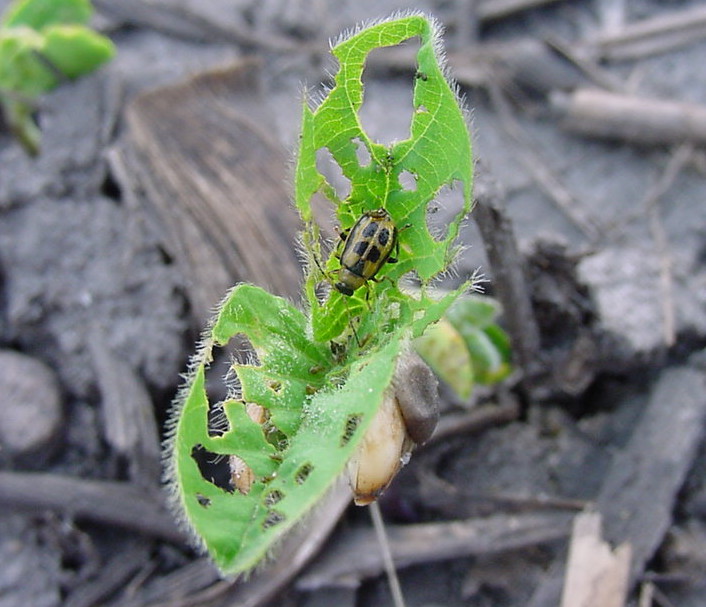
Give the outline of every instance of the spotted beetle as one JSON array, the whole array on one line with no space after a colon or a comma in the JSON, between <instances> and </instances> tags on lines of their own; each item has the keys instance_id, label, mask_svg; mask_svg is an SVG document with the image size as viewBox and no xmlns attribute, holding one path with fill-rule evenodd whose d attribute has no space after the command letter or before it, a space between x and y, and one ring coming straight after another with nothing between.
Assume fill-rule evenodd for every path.
<instances>
[{"instance_id":1,"label":"spotted beetle","mask_svg":"<svg viewBox=\"0 0 706 607\"><path fill-rule=\"evenodd\" d=\"M334 283L334 288L346 296L352 296L354 292L369 280L375 280L375 275L385 263L396 263L397 259L389 256L398 246L397 229L390 214L383 208L364 212L349 232L341 232L341 237L344 241L343 249L339 257L341 267L338 271L337 279Z\"/></svg>"}]
</instances>

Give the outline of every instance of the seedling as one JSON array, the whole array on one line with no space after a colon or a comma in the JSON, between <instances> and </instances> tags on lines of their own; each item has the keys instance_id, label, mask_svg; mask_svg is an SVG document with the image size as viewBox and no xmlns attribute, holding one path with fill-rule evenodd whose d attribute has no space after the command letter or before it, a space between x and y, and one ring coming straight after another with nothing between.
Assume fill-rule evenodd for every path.
<instances>
[{"instance_id":1,"label":"seedling","mask_svg":"<svg viewBox=\"0 0 706 607\"><path fill-rule=\"evenodd\" d=\"M33 116L39 96L51 90L63 81L76 78L91 72L111 58L115 52L112 43L106 38L92 31L86 26L93 12L90 0L17 0L9 6L0 23L0 102L6 122L27 152L35 156L40 150L40 133Z\"/></svg>"},{"instance_id":2,"label":"seedling","mask_svg":"<svg viewBox=\"0 0 706 607\"><path fill-rule=\"evenodd\" d=\"M440 30L435 22L422 14L411 14L361 28L332 46L339 65L334 83L317 108L304 103L295 177L295 204L305 225L300 239L308 259L304 287L304 310L255 286L239 284L226 296L195 357L174 409L166 453L167 474L176 510L225 575L242 574L254 568L317 504L342 474L349 473L355 499L362 504L376 499L415 445L429 438L439 412L435 408L436 380L412 350L412 341L441 318L455 300L473 286L470 280L440 297L431 288L432 279L449 269L457 249L454 245L461 221L470 210L472 197L472 163L470 137L455 88L447 80L441 57ZM358 115L363 99L362 74L367 55L375 48L397 45L412 38L419 40L414 88L410 138L395 143L375 143L364 130ZM221 403L208 400L205 377L216 347L224 347L237 336L248 338L254 362L231 364L230 393ZM441 188L455 183L463 192L463 204L441 238L432 236L425 220L428 208ZM329 199L346 239L323 261L320 231L312 212L312 198L319 193ZM317 152L325 147L351 184L350 194L342 201L317 168ZM225 474L218 481L203 462L220 463ZM416 189L405 189L399 181L402 173L415 176ZM413 275L421 286L414 295L402 283ZM363 167L358 159L358 146L364 146L369 160ZM350 319L356 317L354 340ZM331 287L321 293L322 281Z\"/></svg>"}]
</instances>

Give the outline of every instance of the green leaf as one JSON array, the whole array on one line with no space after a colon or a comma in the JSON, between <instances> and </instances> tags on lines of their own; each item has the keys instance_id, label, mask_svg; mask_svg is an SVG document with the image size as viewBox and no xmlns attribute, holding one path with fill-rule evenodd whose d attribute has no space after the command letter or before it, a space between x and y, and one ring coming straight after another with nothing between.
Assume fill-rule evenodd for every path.
<instances>
[{"instance_id":1,"label":"green leaf","mask_svg":"<svg viewBox=\"0 0 706 607\"><path fill-rule=\"evenodd\" d=\"M491 297L472 295L466 295L457 299L449 308L444 319L435 325L430 326L422 336L415 340L415 348L428 364L454 391L462 399L468 398L472 392L474 383L489 384L502 380L511 372L510 355L510 344L508 336L495 322L497 317L501 312L500 304Z\"/></svg>"},{"instance_id":2,"label":"green leaf","mask_svg":"<svg viewBox=\"0 0 706 607\"><path fill-rule=\"evenodd\" d=\"M0 30L0 91L11 92L31 99L53 88L58 82L57 76L41 60L40 55L44 42L44 38L32 29L21 27L8 30Z\"/></svg>"},{"instance_id":3,"label":"green leaf","mask_svg":"<svg viewBox=\"0 0 706 607\"><path fill-rule=\"evenodd\" d=\"M489 326L495 323L501 311L501 307L498 301L490 297L471 294L460 299L448 312L448 316L449 320L460 328L464 326L470 326L481 329Z\"/></svg>"},{"instance_id":4,"label":"green leaf","mask_svg":"<svg viewBox=\"0 0 706 607\"><path fill-rule=\"evenodd\" d=\"M462 399L468 399L471 395L474 384L473 364L465 340L448 320L443 319L437 323L429 326L423 334L415 340L414 344L417 351L438 376Z\"/></svg>"},{"instance_id":5,"label":"green leaf","mask_svg":"<svg viewBox=\"0 0 706 607\"><path fill-rule=\"evenodd\" d=\"M470 137L455 88L446 79L440 51L440 32L436 23L418 13L395 20L382 22L359 31L335 45L331 51L340 62L334 85L315 110L304 103L301 134L295 176L295 204L307 226L303 241L310 255L307 295L312 311L312 332L316 339L334 339L352 325L350 319L365 314L365 301L376 301L366 307L374 311L376 305L387 310L392 304L400 308L398 327L414 319L416 335L433 319L413 318L416 312L434 302L427 298L417 302L397 288L397 280L413 272L426 286L430 279L447 269L456 251L453 246L461 220L470 210L472 195L472 161ZM385 207L399 229L399 262L382 267L377 277L389 279L377 284L367 283L364 294L348 300L352 308L346 313L343 308L344 302L335 292L324 303L317 300L315 284L322 278L318 269L321 250L318 227L314 221L311 205L312 197L321 193L333 203L342 230L348 230L365 211ZM373 49L399 44L411 38L420 39L409 139L387 144L375 142L364 130L358 113L363 101L362 75L367 56ZM435 238L428 229L426 215L430 204L444 186L459 185L463 191L464 206L447 228L443 238ZM316 167L317 151L326 148L351 184L351 194L344 200L337 199L335 191ZM324 266L329 279L339 266L335 249ZM414 190L405 189L399 181L402 172L412 174L417 182ZM358 147L363 146L372 160L363 167L358 160ZM370 339L372 334L363 334L359 341ZM470 281L458 290L457 295L468 287Z\"/></svg>"},{"instance_id":6,"label":"green leaf","mask_svg":"<svg viewBox=\"0 0 706 607\"><path fill-rule=\"evenodd\" d=\"M32 108L29 104L12 99L2 99L2 104L3 114L11 132L20 142L29 155L34 156L38 154L40 149L41 134L32 116Z\"/></svg>"},{"instance_id":7,"label":"green leaf","mask_svg":"<svg viewBox=\"0 0 706 607\"><path fill-rule=\"evenodd\" d=\"M112 41L84 27L93 12L89 0L22 0L11 5L0 24L0 101L5 116L11 129L29 154L36 155L40 148L40 133L32 115L34 111L33 99L53 89L64 78L74 78L88 73L111 58L115 51Z\"/></svg>"},{"instance_id":8,"label":"green leaf","mask_svg":"<svg viewBox=\"0 0 706 607\"><path fill-rule=\"evenodd\" d=\"M38 31L50 25L63 24L87 24L93 13L93 9L89 0L17 0L8 8L3 19L0 23L0 27L9 28L20 26L26 26Z\"/></svg>"},{"instance_id":9,"label":"green leaf","mask_svg":"<svg viewBox=\"0 0 706 607\"><path fill-rule=\"evenodd\" d=\"M360 358L342 375L329 349L305 339L305 317L284 300L253 286L239 285L225 299L214 324L195 360L190 384L175 415L169 450L169 464L174 480L176 499L190 526L199 534L219 568L226 574L245 572L262 559L278 539L285 535L323 495L341 473L377 409L392 378L401 340L391 340L386 347ZM216 437L209 429L209 410L213 408L207 396L205 378L214 345L225 345L238 334L246 335L257 354L258 364L232 366L241 384L222 404L228 429ZM205 478L192 454L198 448L216 456L238 456L252 469L256 479L246 494L234 488L225 489ZM260 404L270 414L267 423L260 425L247 416L244 402ZM284 438L273 443L267 439L274 433Z\"/></svg>"},{"instance_id":10,"label":"green leaf","mask_svg":"<svg viewBox=\"0 0 706 607\"><path fill-rule=\"evenodd\" d=\"M45 28L45 40L42 50L44 56L68 78L76 78L92 71L112 58L115 52L114 44L108 39L82 26L72 25L61 25Z\"/></svg>"}]
</instances>

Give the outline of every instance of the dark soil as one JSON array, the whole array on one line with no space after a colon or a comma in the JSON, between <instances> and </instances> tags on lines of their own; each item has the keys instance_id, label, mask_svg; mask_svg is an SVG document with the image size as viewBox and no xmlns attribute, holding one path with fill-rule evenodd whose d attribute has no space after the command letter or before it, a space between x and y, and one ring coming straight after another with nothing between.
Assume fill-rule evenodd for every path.
<instances>
[{"instance_id":1,"label":"dark soil","mask_svg":"<svg viewBox=\"0 0 706 607\"><path fill-rule=\"evenodd\" d=\"M703 3L692 1L617 0L549 1L504 15L501 1L428 1L413 7L433 13L445 24L449 60L472 114L480 212L465 225L456 281L482 268L486 291L505 303L504 324L513 335L518 372L502 387L479 390L464 404L444 392L445 435L419 451L381 500L409 606L558 606L572 517L589 505L601 512L607 541L633 545L629 605L706 606L706 357L706 155L706 32ZM117 58L98 73L63 86L41 100L42 154L28 159L3 126L0 134L0 607L121 605L391 605L381 565L360 564L375 548L366 511L350 505L318 558L283 587L254 581L240 590L220 581L208 562L191 550L164 509L159 476L159 442L168 408L209 310L236 281L261 282L297 300L296 218L289 204L288 157L296 142L302 89L326 82L328 39L356 24L408 6L399 2L125 0L117 3L97 1L96 25L117 43ZM381 51L368 71L362 121L379 142L408 136L412 65ZM692 10L695 16L672 28L665 45L658 29L631 48L614 42L640 21L678 18ZM631 110L616 120L617 98L593 98L591 122L576 110L576 91L595 88L629 99ZM199 163L222 130L232 153L208 179ZM214 124L203 138L186 116ZM441 204L440 219L457 202L452 190ZM667 102L677 117L670 123L658 102ZM453 426L454 415L471 423Z\"/></svg>"}]
</instances>

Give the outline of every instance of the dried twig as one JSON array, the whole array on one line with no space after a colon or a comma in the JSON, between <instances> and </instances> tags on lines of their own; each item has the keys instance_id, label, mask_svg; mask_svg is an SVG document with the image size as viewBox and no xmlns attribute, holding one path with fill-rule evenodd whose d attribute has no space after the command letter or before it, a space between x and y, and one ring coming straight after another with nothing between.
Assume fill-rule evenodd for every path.
<instances>
[{"instance_id":1,"label":"dried twig","mask_svg":"<svg viewBox=\"0 0 706 607\"><path fill-rule=\"evenodd\" d=\"M467 413L443 415L433 435L426 445L437 443L455 435L478 433L484 429L516 420L520 412L519 402L512 398L508 403L493 405L482 405L474 408Z\"/></svg>"},{"instance_id":2,"label":"dried twig","mask_svg":"<svg viewBox=\"0 0 706 607\"><path fill-rule=\"evenodd\" d=\"M663 333L666 347L672 347L676 341L676 326L672 284L673 280L672 271L672 258L666 233L660 217L658 201L670 188L693 153L693 146L689 144L682 144L674 153L658 181L648 193L644 201L649 220L650 231L655 242L660 261L660 276L659 287L662 305L663 327Z\"/></svg>"},{"instance_id":3,"label":"dried twig","mask_svg":"<svg viewBox=\"0 0 706 607\"><path fill-rule=\"evenodd\" d=\"M233 582L221 582L221 576L209 558L200 558L165 575L157 577L140 588L135 590L113 604L113 607L144 607L148 605L168 605L172 607L185 607L196 604L194 597L204 598L203 592L210 597L222 595Z\"/></svg>"},{"instance_id":4,"label":"dried twig","mask_svg":"<svg viewBox=\"0 0 706 607\"><path fill-rule=\"evenodd\" d=\"M495 289L504 309L512 312L507 314L505 319L513 344L513 351L518 363L526 375L526 381L531 382L540 370L538 356L540 348L539 329L535 318L523 269L522 258L518 250L515 236L511 221L504 209L504 202L496 185L480 172L475 187L477 203L473 213L482 235L484 247L493 271Z\"/></svg>"},{"instance_id":5,"label":"dried twig","mask_svg":"<svg viewBox=\"0 0 706 607\"><path fill-rule=\"evenodd\" d=\"M114 552L103 565L95 578L73 590L63 603L63 607L91 607L105 603L105 599L124 586L129 579L152 558L150 543L143 540L131 544L125 549Z\"/></svg>"},{"instance_id":6,"label":"dried twig","mask_svg":"<svg viewBox=\"0 0 706 607\"><path fill-rule=\"evenodd\" d=\"M654 145L679 143L690 141L699 144L706 143L706 106L699 104L648 98L614 93L597 89L578 89L569 95L557 94L552 97L553 107L561 117L560 124L566 130L594 138L629 141L633 143Z\"/></svg>"},{"instance_id":7,"label":"dried twig","mask_svg":"<svg viewBox=\"0 0 706 607\"><path fill-rule=\"evenodd\" d=\"M544 39L545 43L551 47L556 52L567 59L578 68L593 82L600 87L617 92L624 90L624 84L617 79L614 75L599 66L596 62L577 52L576 45L566 42L556 35L547 35Z\"/></svg>"},{"instance_id":8,"label":"dried twig","mask_svg":"<svg viewBox=\"0 0 706 607\"><path fill-rule=\"evenodd\" d=\"M593 40L587 42L586 46L601 58L616 60L624 60L642 58L646 56L669 51L706 38L706 7L696 6L682 11L672 11L666 14L627 25L618 30L602 33Z\"/></svg>"},{"instance_id":9,"label":"dried twig","mask_svg":"<svg viewBox=\"0 0 706 607\"><path fill-rule=\"evenodd\" d=\"M314 49L302 43L275 35L257 33L250 29L241 21L234 19L230 15L236 15L235 11L229 11L229 15L220 14L220 19L213 18L197 13L178 3L140 0L123 0L116 2L105 0L95 0L95 5L101 13L141 27L153 29L172 36L204 42L221 42L257 48L270 51L288 53L295 51L303 52Z\"/></svg>"},{"instance_id":10,"label":"dried twig","mask_svg":"<svg viewBox=\"0 0 706 607\"><path fill-rule=\"evenodd\" d=\"M402 526L388 526L387 530L395 563L400 568L414 564L444 560L464 556L487 554L550 542L566 537L569 533L571 516L565 513L511 516L499 515L487 518L453 522ZM358 584L361 579L380 574L383 570L383 562L374 532L369 528L360 528L340 534L322 554L311 568L297 582L297 587L306 590L329 586Z\"/></svg>"},{"instance_id":11,"label":"dried twig","mask_svg":"<svg viewBox=\"0 0 706 607\"><path fill-rule=\"evenodd\" d=\"M510 16L516 13L556 2L558 0L480 0L477 10L479 18L483 20L494 20Z\"/></svg>"},{"instance_id":12,"label":"dried twig","mask_svg":"<svg viewBox=\"0 0 706 607\"><path fill-rule=\"evenodd\" d=\"M150 536L181 544L185 542L184 536L177 528L172 518L166 510L144 491L130 484L117 482L86 480L52 474L0 472L0 506L19 509L25 512L42 512L46 510L57 510L70 516L125 528Z\"/></svg>"}]
</instances>

